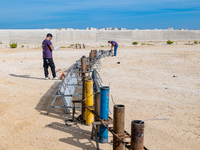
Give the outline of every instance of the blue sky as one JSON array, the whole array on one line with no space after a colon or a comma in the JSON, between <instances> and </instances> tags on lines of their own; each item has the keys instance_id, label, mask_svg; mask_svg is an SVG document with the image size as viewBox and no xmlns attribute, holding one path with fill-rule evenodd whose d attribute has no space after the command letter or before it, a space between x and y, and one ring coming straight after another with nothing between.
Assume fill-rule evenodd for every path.
<instances>
[{"instance_id":1,"label":"blue sky","mask_svg":"<svg viewBox=\"0 0 200 150\"><path fill-rule=\"evenodd\" d=\"M53 28L51 29L60 28L70 28L85 29L89 27L101 28L112 27L132 29L152 29L156 28L161 29L165 29L169 27L173 27L175 29L183 28L194 29L200 29L200 0L131 0L70 0L5 0L1 0L0 11L1 15L0 24L0 29L34 29Z\"/></svg>"}]
</instances>

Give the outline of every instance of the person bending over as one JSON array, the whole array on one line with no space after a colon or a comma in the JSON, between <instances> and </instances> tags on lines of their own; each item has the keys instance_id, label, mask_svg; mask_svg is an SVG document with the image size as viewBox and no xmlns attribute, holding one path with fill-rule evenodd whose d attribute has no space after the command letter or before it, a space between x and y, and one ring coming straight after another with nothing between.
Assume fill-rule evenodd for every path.
<instances>
[{"instance_id":1,"label":"person bending over","mask_svg":"<svg viewBox=\"0 0 200 150\"><path fill-rule=\"evenodd\" d=\"M114 41L109 41L107 42L111 44L111 51L114 46L114 55L112 56L116 56L117 53L118 43Z\"/></svg>"}]
</instances>

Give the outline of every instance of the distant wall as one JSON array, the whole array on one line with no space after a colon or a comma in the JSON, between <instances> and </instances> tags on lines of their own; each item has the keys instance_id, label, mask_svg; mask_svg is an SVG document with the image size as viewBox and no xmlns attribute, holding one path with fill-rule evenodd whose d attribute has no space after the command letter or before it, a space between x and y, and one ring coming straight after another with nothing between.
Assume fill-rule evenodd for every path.
<instances>
[{"instance_id":1,"label":"distant wall","mask_svg":"<svg viewBox=\"0 0 200 150\"><path fill-rule=\"evenodd\" d=\"M200 40L200 31L198 30L157 30L159 31L153 30L141 30L139 31L136 30L132 31L132 40L139 41L165 41L169 40L180 41L197 40Z\"/></svg>"},{"instance_id":2,"label":"distant wall","mask_svg":"<svg viewBox=\"0 0 200 150\"><path fill-rule=\"evenodd\" d=\"M52 42L55 43L62 44L83 43L97 43L106 42L109 40L114 40L118 42L122 42L143 41L164 41L168 40L179 41L185 41L200 40L200 30L60 30L54 29L50 30L0 30L0 41L4 43L16 42L25 44L28 43L41 43L44 39L47 33L52 33L53 37Z\"/></svg>"}]
</instances>

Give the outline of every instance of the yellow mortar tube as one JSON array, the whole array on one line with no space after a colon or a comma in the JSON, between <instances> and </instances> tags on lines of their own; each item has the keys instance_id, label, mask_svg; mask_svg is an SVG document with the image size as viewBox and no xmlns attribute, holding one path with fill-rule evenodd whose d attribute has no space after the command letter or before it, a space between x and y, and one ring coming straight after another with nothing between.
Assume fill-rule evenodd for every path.
<instances>
[{"instance_id":1,"label":"yellow mortar tube","mask_svg":"<svg viewBox=\"0 0 200 150\"><path fill-rule=\"evenodd\" d=\"M85 82L85 98L87 98L85 102L85 105L88 106L93 106L93 94L92 96L93 92L93 80L91 79L86 79ZM86 125L90 126L94 120L94 115L87 109L85 109L86 111L85 110L86 114L85 112L86 118ZM92 109L94 108L90 109L90 110L94 110Z\"/></svg>"}]
</instances>

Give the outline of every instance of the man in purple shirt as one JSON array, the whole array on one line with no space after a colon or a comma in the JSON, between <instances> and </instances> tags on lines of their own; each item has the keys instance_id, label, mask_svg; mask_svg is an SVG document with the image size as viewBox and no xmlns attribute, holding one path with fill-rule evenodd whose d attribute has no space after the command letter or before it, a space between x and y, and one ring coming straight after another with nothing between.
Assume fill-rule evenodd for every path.
<instances>
[{"instance_id":1,"label":"man in purple shirt","mask_svg":"<svg viewBox=\"0 0 200 150\"><path fill-rule=\"evenodd\" d=\"M53 48L51 40L53 36L51 35L53 34L48 33L45 40L42 42L43 52L43 63L45 78L46 80L50 79L48 75L48 67L50 66L52 72L53 78L54 79L58 79L56 75L55 69L55 65L53 61L52 54L53 49L54 51L54 46Z\"/></svg>"},{"instance_id":2,"label":"man in purple shirt","mask_svg":"<svg viewBox=\"0 0 200 150\"><path fill-rule=\"evenodd\" d=\"M114 41L109 41L107 42L111 44L111 51L114 46L114 55L112 56L116 56L117 52L118 44Z\"/></svg>"}]
</instances>

